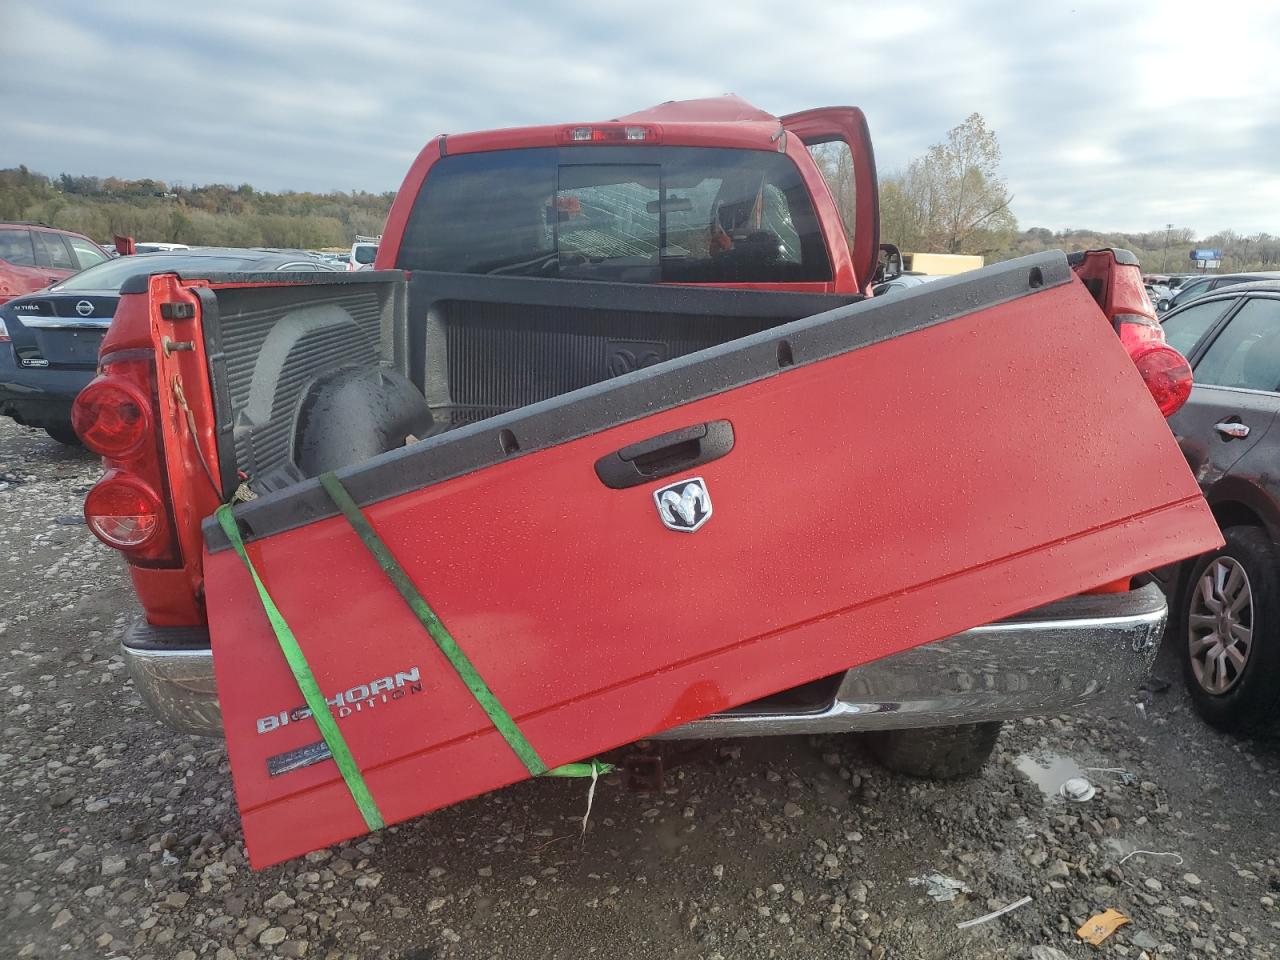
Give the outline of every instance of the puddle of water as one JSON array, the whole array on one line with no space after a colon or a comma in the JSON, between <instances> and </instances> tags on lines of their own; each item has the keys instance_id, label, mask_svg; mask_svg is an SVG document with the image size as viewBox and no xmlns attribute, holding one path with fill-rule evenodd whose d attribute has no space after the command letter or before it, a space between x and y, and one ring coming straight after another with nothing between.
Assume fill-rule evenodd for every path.
<instances>
[{"instance_id":1,"label":"puddle of water","mask_svg":"<svg viewBox=\"0 0 1280 960\"><path fill-rule=\"evenodd\" d=\"M1077 762L1069 757L1051 753L1035 756L1023 754L1016 759L1015 766L1037 786L1049 799L1062 800L1060 790L1063 783L1072 778L1090 779Z\"/></svg>"}]
</instances>

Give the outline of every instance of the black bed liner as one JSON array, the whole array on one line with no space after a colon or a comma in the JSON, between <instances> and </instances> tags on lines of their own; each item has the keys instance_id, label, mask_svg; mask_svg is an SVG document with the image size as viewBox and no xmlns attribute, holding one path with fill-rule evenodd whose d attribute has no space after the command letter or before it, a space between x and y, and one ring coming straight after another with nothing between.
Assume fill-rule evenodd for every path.
<instances>
[{"instance_id":1,"label":"black bed liner","mask_svg":"<svg viewBox=\"0 0 1280 960\"><path fill-rule=\"evenodd\" d=\"M485 419L338 471L344 485L358 504L366 505L559 444L783 372L1070 282L1073 275L1062 252L1052 251L1020 258L881 298L844 305ZM563 298L565 283L592 289L573 294L630 310L646 308L659 313L665 304L686 314L693 305L727 313L726 303L734 303L734 313L765 306L767 298L805 296L732 290L502 279L512 296ZM245 540L268 536L338 514L317 480L304 480L291 488L266 495L235 508ZM209 518L203 528L209 549L215 553L229 546L219 526ZM475 277L460 281L460 288L472 284L492 291L494 277Z\"/></svg>"},{"instance_id":2,"label":"black bed liner","mask_svg":"<svg viewBox=\"0 0 1280 960\"><path fill-rule=\"evenodd\" d=\"M520 408L634 371L860 300L860 295L770 292L720 288L513 277L416 271L410 274L407 315L409 374L446 430Z\"/></svg>"}]
</instances>

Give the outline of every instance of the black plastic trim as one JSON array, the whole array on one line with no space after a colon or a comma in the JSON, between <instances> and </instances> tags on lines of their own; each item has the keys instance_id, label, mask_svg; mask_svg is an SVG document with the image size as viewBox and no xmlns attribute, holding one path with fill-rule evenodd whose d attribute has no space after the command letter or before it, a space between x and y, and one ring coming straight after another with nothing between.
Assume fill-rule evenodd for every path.
<instances>
[{"instance_id":1,"label":"black plastic trim","mask_svg":"<svg viewBox=\"0 0 1280 960\"><path fill-rule=\"evenodd\" d=\"M179 271L158 269L152 273L140 274L129 277L121 287L120 294L147 293L151 276L172 275L184 281L202 280L219 285L265 284L282 286L339 284L344 285L386 282L391 281L399 282L405 280L405 272L398 270L382 270L351 272L323 271L292 271L221 273L196 271Z\"/></svg>"},{"instance_id":2,"label":"black plastic trim","mask_svg":"<svg viewBox=\"0 0 1280 960\"><path fill-rule=\"evenodd\" d=\"M210 645L208 626L155 626L143 620L136 620L128 627L122 640L122 646L128 649L143 651L195 651L208 649Z\"/></svg>"},{"instance_id":3,"label":"black plastic trim","mask_svg":"<svg viewBox=\"0 0 1280 960\"><path fill-rule=\"evenodd\" d=\"M520 456L524 456L619 425L807 365L1072 282L1073 275L1061 251L1050 251L997 264L982 270L940 280L881 299L869 299L812 316L558 396L400 448L336 473L355 501L363 505L394 497ZM308 480L286 490L270 493L235 508L245 539L265 537L337 515L335 506L316 480ZM210 518L203 527L210 551L226 550L229 544L219 526ZM780 368L778 345L784 339L790 347L794 365ZM656 295L661 288L632 287L636 300ZM685 293L742 296L742 291L681 291ZM518 449L504 451L503 432L518 443ZM1033 273L1040 285L1032 287Z\"/></svg>"},{"instance_id":4,"label":"black plastic trim","mask_svg":"<svg viewBox=\"0 0 1280 960\"><path fill-rule=\"evenodd\" d=\"M207 287L190 288L200 303L202 321L201 325L210 377L215 417L214 432L219 464L220 497L225 500L238 485L234 437L234 415L231 405L221 333L220 312L216 291Z\"/></svg>"},{"instance_id":5,"label":"black plastic trim","mask_svg":"<svg viewBox=\"0 0 1280 960\"><path fill-rule=\"evenodd\" d=\"M748 317L804 316L807 311L824 311L864 299L863 295L770 291L691 285L631 283L454 273L415 270L409 273L410 307L415 315L421 315L432 303L445 300L459 300L561 307L572 306L601 309L610 308L641 312L690 314L690 322L696 322L696 314Z\"/></svg>"},{"instance_id":6,"label":"black plastic trim","mask_svg":"<svg viewBox=\"0 0 1280 960\"><path fill-rule=\"evenodd\" d=\"M716 420L675 430L632 444L599 459L594 466L600 481L612 489L624 489L697 467L723 457L733 449L735 439L732 424L726 420Z\"/></svg>"},{"instance_id":7,"label":"black plastic trim","mask_svg":"<svg viewBox=\"0 0 1280 960\"><path fill-rule=\"evenodd\" d=\"M1067 255L1068 263L1073 266L1082 263L1087 255L1092 253L1111 252L1118 264L1140 266L1140 261L1131 251L1121 248L1097 248L1089 250L1074 252Z\"/></svg>"},{"instance_id":8,"label":"black plastic trim","mask_svg":"<svg viewBox=\"0 0 1280 960\"><path fill-rule=\"evenodd\" d=\"M178 302L166 302L160 304L160 314L163 319L174 321L193 318L195 315L194 306L188 303Z\"/></svg>"}]
</instances>

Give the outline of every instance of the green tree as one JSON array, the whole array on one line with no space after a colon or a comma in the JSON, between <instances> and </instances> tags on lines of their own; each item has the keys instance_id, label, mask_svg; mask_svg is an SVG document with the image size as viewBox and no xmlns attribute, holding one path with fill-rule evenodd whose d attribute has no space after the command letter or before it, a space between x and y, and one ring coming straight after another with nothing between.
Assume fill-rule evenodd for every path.
<instances>
[{"instance_id":1,"label":"green tree","mask_svg":"<svg viewBox=\"0 0 1280 960\"><path fill-rule=\"evenodd\" d=\"M208 245L305 247L346 247L357 234L379 234L395 194L391 193L264 193L248 185L171 186L159 181L63 174L53 179L22 167L0 170L0 219L43 221L107 242L113 234L132 235L138 239Z\"/></svg>"}]
</instances>

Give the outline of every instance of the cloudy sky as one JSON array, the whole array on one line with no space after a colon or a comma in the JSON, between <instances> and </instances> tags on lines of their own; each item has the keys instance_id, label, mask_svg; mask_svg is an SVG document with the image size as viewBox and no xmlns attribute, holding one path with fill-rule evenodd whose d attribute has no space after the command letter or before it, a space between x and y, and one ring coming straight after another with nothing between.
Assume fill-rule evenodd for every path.
<instances>
[{"instance_id":1,"label":"cloudy sky","mask_svg":"<svg viewBox=\"0 0 1280 960\"><path fill-rule=\"evenodd\" d=\"M666 100L734 92L777 114L828 104L857 103L868 115L881 169L901 167L975 110L998 132L1015 212L1023 226L1147 230L1172 222L1205 236L1222 228L1280 233L1280 3L1032 2L867 3L740 0L630 3L346 1L180 0L0 0L0 34L10 67L0 78L0 168L24 163L37 171L147 177L184 183L247 182L264 189L396 189L415 152L435 133L607 118Z\"/></svg>"}]
</instances>

